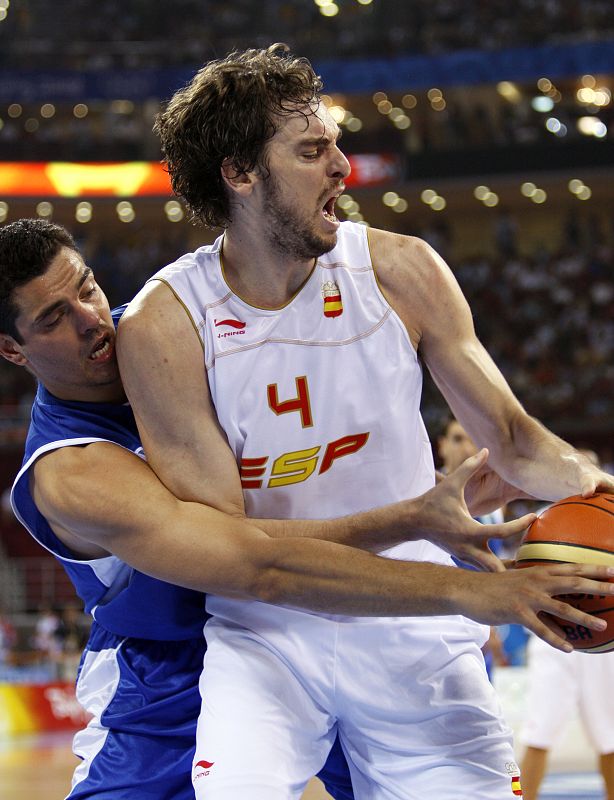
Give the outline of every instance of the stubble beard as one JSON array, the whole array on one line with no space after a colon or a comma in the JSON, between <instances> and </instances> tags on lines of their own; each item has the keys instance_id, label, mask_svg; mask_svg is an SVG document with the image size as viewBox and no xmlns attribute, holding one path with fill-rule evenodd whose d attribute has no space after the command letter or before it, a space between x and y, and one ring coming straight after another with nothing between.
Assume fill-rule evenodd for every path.
<instances>
[{"instance_id":1,"label":"stubble beard","mask_svg":"<svg viewBox=\"0 0 614 800\"><path fill-rule=\"evenodd\" d=\"M265 213L266 225L264 235L268 243L276 253L293 260L302 261L309 261L322 255L333 249L336 244L336 237L324 237L309 229L305 221L295 209L283 202L279 188L273 177L269 176L265 183L263 209Z\"/></svg>"}]
</instances>

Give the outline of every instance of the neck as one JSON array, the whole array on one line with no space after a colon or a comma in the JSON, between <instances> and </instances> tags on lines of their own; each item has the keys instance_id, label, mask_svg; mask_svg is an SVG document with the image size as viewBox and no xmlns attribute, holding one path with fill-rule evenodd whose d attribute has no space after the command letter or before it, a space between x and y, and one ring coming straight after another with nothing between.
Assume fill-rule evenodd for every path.
<instances>
[{"instance_id":1,"label":"neck","mask_svg":"<svg viewBox=\"0 0 614 800\"><path fill-rule=\"evenodd\" d=\"M317 259L302 260L277 252L260 237L248 236L247 232L234 229L227 230L224 236L221 259L225 278L232 291L248 303L263 308L278 308L287 303L298 292L313 270Z\"/></svg>"},{"instance_id":2,"label":"neck","mask_svg":"<svg viewBox=\"0 0 614 800\"><path fill-rule=\"evenodd\" d=\"M70 389L65 387L55 387L45 383L45 388L57 399L69 402L106 403L120 404L128 402L121 381L119 381L104 385L84 387L79 387Z\"/></svg>"}]
</instances>

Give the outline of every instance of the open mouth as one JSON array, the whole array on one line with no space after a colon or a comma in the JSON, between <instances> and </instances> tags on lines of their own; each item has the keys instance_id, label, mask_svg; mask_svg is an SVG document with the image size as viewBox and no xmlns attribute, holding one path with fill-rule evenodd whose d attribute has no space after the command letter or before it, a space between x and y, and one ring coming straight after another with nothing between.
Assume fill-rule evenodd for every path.
<instances>
[{"instance_id":1,"label":"open mouth","mask_svg":"<svg viewBox=\"0 0 614 800\"><path fill-rule=\"evenodd\" d=\"M328 200L323 207L322 214L327 221L334 223L339 222L335 214L335 205L337 197L336 194Z\"/></svg>"},{"instance_id":2,"label":"open mouth","mask_svg":"<svg viewBox=\"0 0 614 800\"><path fill-rule=\"evenodd\" d=\"M110 352L112 344L111 343L111 339L109 335L102 338L97 344L92 352L89 357L90 360L98 360L104 357Z\"/></svg>"}]
</instances>

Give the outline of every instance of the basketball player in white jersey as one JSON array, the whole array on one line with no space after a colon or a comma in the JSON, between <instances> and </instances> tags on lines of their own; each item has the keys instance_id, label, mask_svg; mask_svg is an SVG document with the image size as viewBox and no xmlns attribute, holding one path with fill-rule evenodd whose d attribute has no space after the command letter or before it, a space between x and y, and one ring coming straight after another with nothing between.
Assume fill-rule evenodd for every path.
<instances>
[{"instance_id":1,"label":"basketball player in white jersey","mask_svg":"<svg viewBox=\"0 0 614 800\"><path fill-rule=\"evenodd\" d=\"M183 196L201 222L226 227L223 236L166 268L138 295L121 324L117 350L149 463L180 498L205 501L235 515L326 518L421 494L435 481L430 447L419 413L422 357L453 410L473 438L489 446L493 462L506 481L526 493L552 498L613 488L614 481L527 415L474 335L469 309L448 267L423 241L336 221L334 206L350 167L337 145L339 129L318 98L320 84L309 64L274 46L267 51L248 51L208 65L171 102L157 123L175 192ZM197 797L209 800L288 800L298 798L309 776L320 767L337 731L350 763L356 798L382 800L419 798L500 800L522 794L510 738L486 675L480 648L487 634L485 614L471 607L486 576L449 567L430 587L416 579L415 617L372 619L316 613L229 598L209 597L208 649L201 686L204 699L193 776ZM507 600L535 633L564 650L561 632L527 600L532 588ZM429 541L415 540L388 551L388 557L449 566L449 555ZM381 615L394 613L395 595L381 583ZM330 550L329 575L322 575L321 590L338 580L336 555ZM278 598L273 578L269 600Z\"/></svg>"}]
</instances>

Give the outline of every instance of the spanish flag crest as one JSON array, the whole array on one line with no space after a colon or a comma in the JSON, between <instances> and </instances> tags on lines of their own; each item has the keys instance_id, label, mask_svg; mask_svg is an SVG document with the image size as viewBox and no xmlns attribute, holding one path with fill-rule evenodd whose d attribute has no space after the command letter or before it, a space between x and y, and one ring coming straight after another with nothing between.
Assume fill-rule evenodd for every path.
<instances>
[{"instance_id":1,"label":"spanish flag crest","mask_svg":"<svg viewBox=\"0 0 614 800\"><path fill-rule=\"evenodd\" d=\"M322 285L322 293L324 304L324 317L339 317L343 312L343 306L340 291L338 285L332 281L328 281Z\"/></svg>"}]
</instances>

